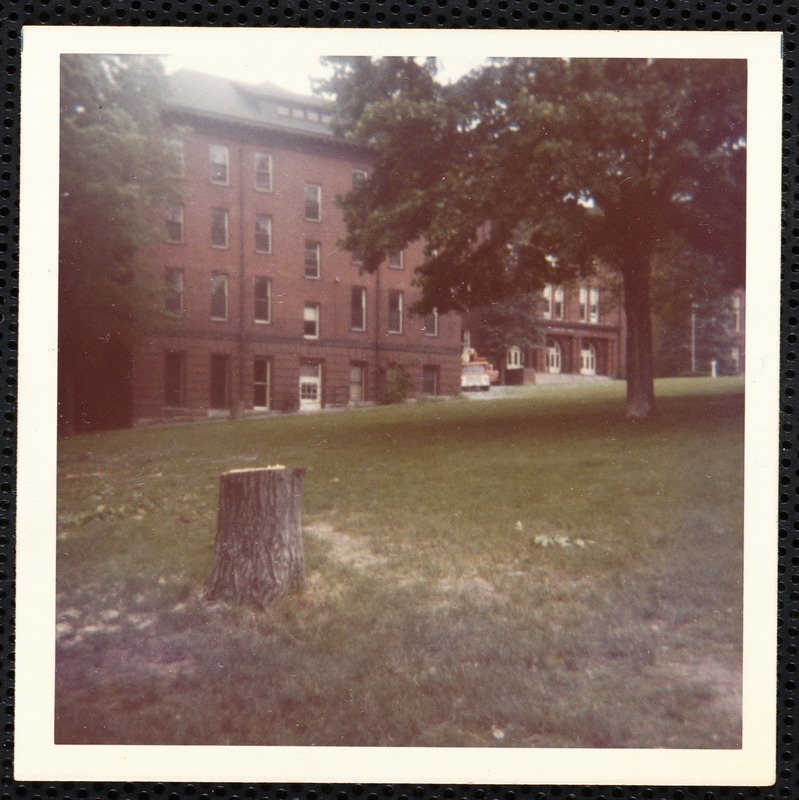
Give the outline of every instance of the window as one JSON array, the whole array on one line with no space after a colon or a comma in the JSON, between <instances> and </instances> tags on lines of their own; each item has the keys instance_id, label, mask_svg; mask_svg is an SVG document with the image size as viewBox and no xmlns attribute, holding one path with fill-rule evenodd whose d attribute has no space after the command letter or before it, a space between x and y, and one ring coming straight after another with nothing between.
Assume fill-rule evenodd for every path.
<instances>
[{"instance_id":1,"label":"window","mask_svg":"<svg viewBox=\"0 0 799 800\"><path fill-rule=\"evenodd\" d=\"M318 185L310 185L306 184L305 189L305 219L312 221L321 221L321 187Z\"/></svg>"},{"instance_id":2,"label":"window","mask_svg":"<svg viewBox=\"0 0 799 800\"><path fill-rule=\"evenodd\" d=\"M320 362L300 362L300 369L299 387L300 405L300 410L311 410L321 408L322 369Z\"/></svg>"},{"instance_id":3,"label":"window","mask_svg":"<svg viewBox=\"0 0 799 800\"><path fill-rule=\"evenodd\" d=\"M582 285L579 290L579 320L583 322L588 321L588 288Z\"/></svg>"},{"instance_id":4,"label":"window","mask_svg":"<svg viewBox=\"0 0 799 800\"><path fill-rule=\"evenodd\" d=\"M166 273L165 309L167 313L177 316L182 316L184 309L184 273L183 269L173 268L167 268Z\"/></svg>"},{"instance_id":5,"label":"window","mask_svg":"<svg viewBox=\"0 0 799 800\"><path fill-rule=\"evenodd\" d=\"M365 398L365 373L366 369L365 364L353 362L350 366L349 397L349 401L353 403L362 402Z\"/></svg>"},{"instance_id":6,"label":"window","mask_svg":"<svg viewBox=\"0 0 799 800\"><path fill-rule=\"evenodd\" d=\"M552 315L553 289L552 284L546 284L542 291L542 296L544 301L542 311L542 315L544 319L551 319Z\"/></svg>"},{"instance_id":7,"label":"window","mask_svg":"<svg viewBox=\"0 0 799 800\"><path fill-rule=\"evenodd\" d=\"M352 188L355 189L357 188L365 182L367 178L367 171L359 169L355 169L352 173Z\"/></svg>"},{"instance_id":8,"label":"window","mask_svg":"<svg viewBox=\"0 0 799 800\"><path fill-rule=\"evenodd\" d=\"M391 290L388 295L389 310L388 321L388 329L389 333L401 334L403 330L403 294L401 291Z\"/></svg>"},{"instance_id":9,"label":"window","mask_svg":"<svg viewBox=\"0 0 799 800\"><path fill-rule=\"evenodd\" d=\"M166 351L164 361L164 402L167 407L185 407L185 353L176 351Z\"/></svg>"},{"instance_id":10,"label":"window","mask_svg":"<svg viewBox=\"0 0 799 800\"><path fill-rule=\"evenodd\" d=\"M425 315L423 325L424 335L430 337L434 337L438 336L438 320L439 316L437 310L434 309L433 312Z\"/></svg>"},{"instance_id":11,"label":"window","mask_svg":"<svg viewBox=\"0 0 799 800\"><path fill-rule=\"evenodd\" d=\"M564 290L562 286L554 287L553 293L552 318L560 320L564 319Z\"/></svg>"},{"instance_id":12,"label":"window","mask_svg":"<svg viewBox=\"0 0 799 800\"><path fill-rule=\"evenodd\" d=\"M516 346L508 348L506 360L506 367L509 369L518 369L522 367L522 356L521 349Z\"/></svg>"},{"instance_id":13,"label":"window","mask_svg":"<svg viewBox=\"0 0 799 800\"><path fill-rule=\"evenodd\" d=\"M352 287L351 296L351 329L357 331L366 331L366 289L361 287Z\"/></svg>"},{"instance_id":14,"label":"window","mask_svg":"<svg viewBox=\"0 0 799 800\"><path fill-rule=\"evenodd\" d=\"M182 205L178 204L171 204L166 207L165 225L166 223L166 237L168 242L175 243L183 243L184 229L184 210Z\"/></svg>"},{"instance_id":15,"label":"window","mask_svg":"<svg viewBox=\"0 0 799 800\"><path fill-rule=\"evenodd\" d=\"M257 191L268 192L272 192L272 156L264 153L255 153L255 187Z\"/></svg>"},{"instance_id":16,"label":"window","mask_svg":"<svg viewBox=\"0 0 799 800\"><path fill-rule=\"evenodd\" d=\"M434 366L427 365L423 366L422 385L422 393L425 395L434 396L438 394L438 368Z\"/></svg>"},{"instance_id":17,"label":"window","mask_svg":"<svg viewBox=\"0 0 799 800\"><path fill-rule=\"evenodd\" d=\"M185 160L184 141L177 139L169 139L164 142L172 163L170 171L176 177L185 177Z\"/></svg>"},{"instance_id":18,"label":"window","mask_svg":"<svg viewBox=\"0 0 799 800\"><path fill-rule=\"evenodd\" d=\"M219 208L211 208L211 242L213 247L224 249L228 247L228 210Z\"/></svg>"},{"instance_id":19,"label":"window","mask_svg":"<svg viewBox=\"0 0 799 800\"><path fill-rule=\"evenodd\" d=\"M228 276L220 272L213 272L211 278L211 320L227 321L228 317Z\"/></svg>"},{"instance_id":20,"label":"window","mask_svg":"<svg viewBox=\"0 0 799 800\"><path fill-rule=\"evenodd\" d=\"M210 359L210 408L215 409L225 409L229 407L229 357L222 354L211 354Z\"/></svg>"},{"instance_id":21,"label":"window","mask_svg":"<svg viewBox=\"0 0 799 800\"><path fill-rule=\"evenodd\" d=\"M595 324L599 322L599 287L591 287L589 290L589 322Z\"/></svg>"},{"instance_id":22,"label":"window","mask_svg":"<svg viewBox=\"0 0 799 800\"><path fill-rule=\"evenodd\" d=\"M403 269L403 251L396 251L389 254L388 264L390 268L399 270Z\"/></svg>"},{"instance_id":23,"label":"window","mask_svg":"<svg viewBox=\"0 0 799 800\"><path fill-rule=\"evenodd\" d=\"M306 240L304 254L304 274L306 278L317 279L320 277L320 266L321 246L319 242L311 241Z\"/></svg>"},{"instance_id":24,"label":"window","mask_svg":"<svg viewBox=\"0 0 799 800\"><path fill-rule=\"evenodd\" d=\"M223 145L210 145L210 179L211 183L223 185L227 185L229 181L228 169L229 159L228 147Z\"/></svg>"},{"instance_id":25,"label":"window","mask_svg":"<svg viewBox=\"0 0 799 800\"><path fill-rule=\"evenodd\" d=\"M318 339L320 326L320 306L316 303L306 303L304 307L304 338L309 339Z\"/></svg>"},{"instance_id":26,"label":"window","mask_svg":"<svg viewBox=\"0 0 799 800\"><path fill-rule=\"evenodd\" d=\"M271 279L263 277L256 277L254 287L254 318L256 323L266 324L271 322Z\"/></svg>"},{"instance_id":27,"label":"window","mask_svg":"<svg viewBox=\"0 0 799 800\"><path fill-rule=\"evenodd\" d=\"M270 254L272 249L271 246L272 221L271 217L266 215L257 214L255 218L255 248L256 252Z\"/></svg>"},{"instance_id":28,"label":"window","mask_svg":"<svg viewBox=\"0 0 799 800\"><path fill-rule=\"evenodd\" d=\"M268 358L258 356L253 359L253 409L269 409L270 385L270 363Z\"/></svg>"}]
</instances>

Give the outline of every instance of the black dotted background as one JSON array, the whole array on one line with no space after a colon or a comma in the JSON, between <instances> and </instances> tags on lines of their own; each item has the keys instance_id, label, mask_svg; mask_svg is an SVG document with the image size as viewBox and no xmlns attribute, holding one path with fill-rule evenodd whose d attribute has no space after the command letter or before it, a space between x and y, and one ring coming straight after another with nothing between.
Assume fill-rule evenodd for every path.
<instances>
[{"instance_id":1,"label":"black dotted background","mask_svg":"<svg viewBox=\"0 0 799 800\"><path fill-rule=\"evenodd\" d=\"M799 526L799 455L795 407L797 319L799 301L799 141L796 51L799 0L691 0L493 0L487 3L474 0L215 0L41 0L23 3L0 0L0 57L2 61L2 146L0 150L0 354L3 416L0 494L0 724L3 744L0 769L0 800L16 798L78 800L267 800L381 800L543 800L547 798L637 800L727 800L799 798L799 768L794 737L794 707L799 615ZM777 784L766 788L705 787L441 786L286 785L39 782L19 783L13 780L14 570L14 506L18 268L19 82L21 26L26 24L53 25L358 27L560 29L703 30L782 31L784 36L782 263L781 410L779 540L779 640Z\"/></svg>"}]
</instances>

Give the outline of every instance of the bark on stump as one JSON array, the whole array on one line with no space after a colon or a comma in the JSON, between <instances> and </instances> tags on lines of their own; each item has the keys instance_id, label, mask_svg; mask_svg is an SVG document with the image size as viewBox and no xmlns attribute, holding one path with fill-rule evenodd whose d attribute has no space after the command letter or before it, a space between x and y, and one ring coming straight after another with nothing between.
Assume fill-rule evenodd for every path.
<instances>
[{"instance_id":1,"label":"bark on stump","mask_svg":"<svg viewBox=\"0 0 799 800\"><path fill-rule=\"evenodd\" d=\"M208 601L219 600L262 607L279 597L295 589L301 589L304 582L303 552L301 530L301 497L304 469L271 467L263 469L234 470L220 475L220 483L214 563L205 595Z\"/></svg>"}]
</instances>

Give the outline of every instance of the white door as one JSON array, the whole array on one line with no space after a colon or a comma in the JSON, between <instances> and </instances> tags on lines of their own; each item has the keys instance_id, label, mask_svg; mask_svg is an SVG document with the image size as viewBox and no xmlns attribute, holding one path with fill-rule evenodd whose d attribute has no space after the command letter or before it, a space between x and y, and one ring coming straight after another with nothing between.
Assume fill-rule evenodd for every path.
<instances>
[{"instance_id":1,"label":"white door","mask_svg":"<svg viewBox=\"0 0 799 800\"><path fill-rule=\"evenodd\" d=\"M581 350L581 364L580 373L583 375L588 375L592 376L596 374L596 351L592 344L586 344Z\"/></svg>"},{"instance_id":2,"label":"white door","mask_svg":"<svg viewBox=\"0 0 799 800\"><path fill-rule=\"evenodd\" d=\"M556 374L561 372L561 347L557 341L552 341L547 345L546 356L546 362L547 372Z\"/></svg>"},{"instance_id":3,"label":"white door","mask_svg":"<svg viewBox=\"0 0 799 800\"><path fill-rule=\"evenodd\" d=\"M318 362L303 362L300 366L300 380L299 384L300 410L305 411L316 410L321 409L321 364Z\"/></svg>"}]
</instances>

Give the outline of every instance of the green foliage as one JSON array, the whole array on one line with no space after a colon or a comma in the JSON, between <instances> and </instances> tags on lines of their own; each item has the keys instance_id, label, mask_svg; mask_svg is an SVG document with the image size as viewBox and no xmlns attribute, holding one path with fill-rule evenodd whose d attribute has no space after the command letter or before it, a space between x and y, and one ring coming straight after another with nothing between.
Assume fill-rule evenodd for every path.
<instances>
[{"instance_id":1,"label":"green foliage","mask_svg":"<svg viewBox=\"0 0 799 800\"><path fill-rule=\"evenodd\" d=\"M387 369L382 369L378 388L377 401L379 405L388 405L402 403L409 397L412 389L412 382L407 370L401 364Z\"/></svg>"},{"instance_id":2,"label":"green foliage","mask_svg":"<svg viewBox=\"0 0 799 800\"><path fill-rule=\"evenodd\" d=\"M623 275L628 326L628 388L638 397L641 416L653 412L652 357L649 286L651 263L659 254L687 249L710 255L728 285L743 282L743 215L745 196L746 64L738 60L497 59L448 86L436 84L434 67L407 59L335 59L335 75L323 88L337 98L339 129L356 142L372 147L376 157L368 179L340 201L349 233L342 245L363 252L365 268L373 270L388 253L422 237L428 250L417 276L424 295L419 307L444 311L489 305L517 292L533 292L548 280L560 282L593 271L599 261Z\"/></svg>"},{"instance_id":3,"label":"green foliage","mask_svg":"<svg viewBox=\"0 0 799 800\"><path fill-rule=\"evenodd\" d=\"M517 294L491 304L480 309L478 324L482 349L481 355L485 355L496 364L501 364L508 349L514 345L526 350L540 346L539 315L538 311L541 304L541 295L536 294Z\"/></svg>"},{"instance_id":4,"label":"green foliage","mask_svg":"<svg viewBox=\"0 0 799 800\"><path fill-rule=\"evenodd\" d=\"M176 199L173 183L174 161L161 139L160 110L164 89L162 70L159 60L147 57L83 55L62 55L61 74L59 278L59 366L63 389L85 378L87 370L98 368L126 349L139 325L156 323L162 305L138 259L142 251L160 232L159 208L168 199Z\"/></svg>"}]
</instances>

